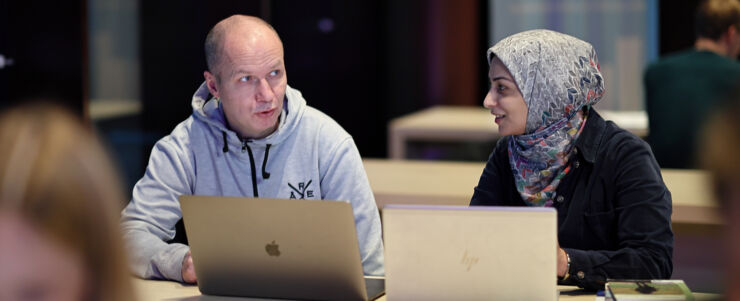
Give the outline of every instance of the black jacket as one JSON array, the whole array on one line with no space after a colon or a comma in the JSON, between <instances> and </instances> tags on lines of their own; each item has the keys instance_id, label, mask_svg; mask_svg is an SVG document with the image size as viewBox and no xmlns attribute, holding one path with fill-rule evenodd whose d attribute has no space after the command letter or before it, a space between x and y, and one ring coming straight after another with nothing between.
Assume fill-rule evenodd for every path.
<instances>
[{"instance_id":1,"label":"black jacket","mask_svg":"<svg viewBox=\"0 0 740 301\"><path fill-rule=\"evenodd\" d=\"M558 234L560 246L570 255L570 278L560 284L573 284L589 289L603 289L606 279L653 279L670 278L673 269L672 256L674 241L671 225L672 202L670 193L665 186L657 163L647 143L603 118L592 108L580 137L575 143L575 157L571 159L572 171L563 178L556 192L555 207L558 213ZM472 198L471 205L504 206L526 206L516 189L507 150L509 136L499 140L488 161Z\"/></svg>"}]
</instances>

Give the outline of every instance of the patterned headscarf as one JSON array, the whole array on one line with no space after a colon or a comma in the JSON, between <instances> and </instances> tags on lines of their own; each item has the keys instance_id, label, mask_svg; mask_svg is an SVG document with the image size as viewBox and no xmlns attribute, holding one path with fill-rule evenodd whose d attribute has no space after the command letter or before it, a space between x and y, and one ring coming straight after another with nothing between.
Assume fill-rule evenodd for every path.
<instances>
[{"instance_id":1,"label":"patterned headscarf","mask_svg":"<svg viewBox=\"0 0 740 301\"><path fill-rule=\"evenodd\" d=\"M525 202L531 206L552 206L555 191L562 178L570 171L569 162L576 140L582 130L587 116L588 108L600 100L605 90L595 50L589 43L568 35L548 30L531 30L512 35L502 40L489 49L487 53L489 64L494 56L499 58L512 75L523 97L528 109L525 134L512 136L508 144L509 160L514 176L517 189Z\"/></svg>"}]
</instances>

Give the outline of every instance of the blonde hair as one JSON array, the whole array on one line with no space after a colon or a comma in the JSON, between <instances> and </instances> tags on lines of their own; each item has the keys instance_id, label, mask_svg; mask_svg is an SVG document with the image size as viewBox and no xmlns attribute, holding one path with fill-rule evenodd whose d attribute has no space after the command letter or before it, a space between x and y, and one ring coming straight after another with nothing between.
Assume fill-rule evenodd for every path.
<instances>
[{"instance_id":1,"label":"blonde hair","mask_svg":"<svg viewBox=\"0 0 740 301\"><path fill-rule=\"evenodd\" d=\"M118 177L97 137L74 116L65 110L51 105L36 104L14 108L0 115L0 211L17 212L24 219L50 237L78 253L85 263L89 282L89 300L133 300L133 293L119 226L119 212L124 200Z\"/></svg>"}]
</instances>

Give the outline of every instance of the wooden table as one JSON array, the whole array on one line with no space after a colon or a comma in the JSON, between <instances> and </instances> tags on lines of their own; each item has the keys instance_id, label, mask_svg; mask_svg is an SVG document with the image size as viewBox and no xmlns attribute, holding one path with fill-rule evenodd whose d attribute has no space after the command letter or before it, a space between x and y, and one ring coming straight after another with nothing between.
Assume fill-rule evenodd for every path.
<instances>
[{"instance_id":1,"label":"wooden table","mask_svg":"<svg viewBox=\"0 0 740 301\"><path fill-rule=\"evenodd\" d=\"M203 296L198 290L197 286L185 285L175 282L169 281L145 280L133 278L134 290L136 291L140 301L197 301L195 300L203 301L208 300L212 301L243 300L271 300L269 299L241 298L213 296ZM557 286L560 293L559 300L586 301L595 301L595 294L590 292L586 292L576 287L570 286ZM693 293L697 300L710 300L717 299L718 295L713 294ZM387 297L383 296L377 300L385 301Z\"/></svg>"},{"instance_id":2,"label":"wooden table","mask_svg":"<svg viewBox=\"0 0 740 301\"><path fill-rule=\"evenodd\" d=\"M498 128L489 110L481 107L468 107L436 106L391 120L389 124L389 136L388 151L391 159L406 159L406 145L408 141L461 142L488 142L499 138ZM598 110L605 120L612 120L621 127L641 137L646 137L648 124L647 114L643 111L618 111Z\"/></svg>"},{"instance_id":3,"label":"wooden table","mask_svg":"<svg viewBox=\"0 0 740 301\"><path fill-rule=\"evenodd\" d=\"M447 161L428 161L365 159L363 162L379 208L389 204L413 204L456 205L467 206L486 163L451 162ZM673 205L672 219L675 231L687 231L712 229L721 225L722 221L717 211L717 205L712 196L708 175L705 171L693 170L662 169L662 173L664 181L672 195Z\"/></svg>"}]
</instances>

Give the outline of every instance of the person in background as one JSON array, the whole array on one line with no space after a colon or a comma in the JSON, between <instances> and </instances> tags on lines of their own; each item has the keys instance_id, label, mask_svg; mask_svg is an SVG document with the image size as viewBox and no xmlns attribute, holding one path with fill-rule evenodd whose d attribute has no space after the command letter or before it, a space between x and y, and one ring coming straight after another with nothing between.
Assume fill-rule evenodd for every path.
<instances>
[{"instance_id":1,"label":"person in background","mask_svg":"<svg viewBox=\"0 0 740 301\"><path fill-rule=\"evenodd\" d=\"M699 153L695 146L698 136L698 129L717 101L722 98L733 89L740 78L740 64L736 60L740 50L740 0L705 0L698 6L695 19L695 31L697 38L693 49L674 54L661 59L647 68L644 74L645 101L649 122L649 135L648 139L659 165L663 168L697 168L695 157Z\"/></svg>"},{"instance_id":2,"label":"person in background","mask_svg":"<svg viewBox=\"0 0 740 301\"><path fill-rule=\"evenodd\" d=\"M714 114L709 119L703 130L698 146L702 149L700 161L702 166L711 174L716 199L721 207L719 211L725 223L723 236L724 250L725 288L726 300L740 300L740 172L740 156L740 118L740 91L735 91L728 99L729 101L717 106Z\"/></svg>"},{"instance_id":3,"label":"person in background","mask_svg":"<svg viewBox=\"0 0 740 301\"><path fill-rule=\"evenodd\" d=\"M501 137L491 154L474 192L470 205L554 207L557 211L558 221L557 276L562 284L577 285L591 290L602 289L608 278L633 279L671 278L672 270L673 233L671 226L671 196L663 182L660 171L647 143L609 121L605 121L593 107L603 96L605 89L595 50L590 44L568 35L548 30L532 30L512 35L502 40L488 50L490 89L483 103L495 117Z\"/></svg>"},{"instance_id":4,"label":"person in background","mask_svg":"<svg viewBox=\"0 0 740 301\"><path fill-rule=\"evenodd\" d=\"M75 300L135 300L133 293L118 222L118 212L123 203L123 196L119 181L105 152L93 134L74 116L60 108L44 105L28 105L9 109L0 116L0 300Z\"/></svg>"},{"instance_id":5,"label":"person in background","mask_svg":"<svg viewBox=\"0 0 740 301\"><path fill-rule=\"evenodd\" d=\"M234 15L217 23L206 37L205 48L208 71L204 72L205 82L195 91L192 101L192 115L176 127L171 134L161 139L153 148L146 172L134 188L132 199L122 213L124 235L134 259L130 265L135 275L145 278L161 278L193 283L197 280L188 245L172 241L178 233L176 226L182 215L178 197L182 195L206 195L342 201L348 201L352 204L364 275L384 275L384 267L380 217L359 152L351 136L329 116L309 106L299 91L288 86L282 43L276 31L265 21L252 16ZM237 232L241 229L223 229Z\"/></svg>"}]
</instances>

